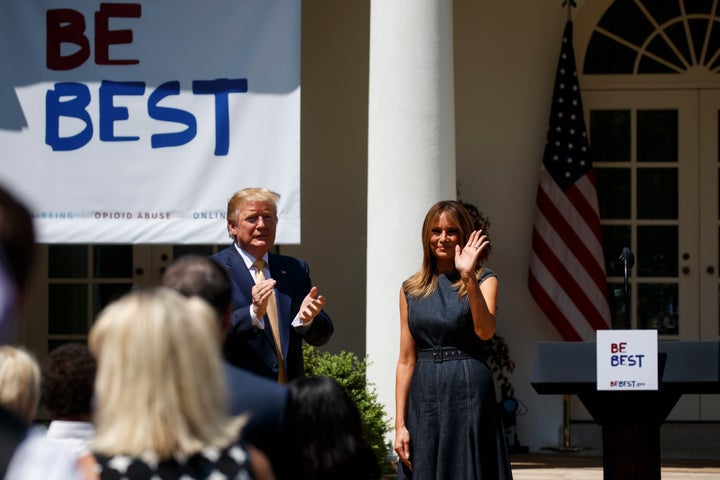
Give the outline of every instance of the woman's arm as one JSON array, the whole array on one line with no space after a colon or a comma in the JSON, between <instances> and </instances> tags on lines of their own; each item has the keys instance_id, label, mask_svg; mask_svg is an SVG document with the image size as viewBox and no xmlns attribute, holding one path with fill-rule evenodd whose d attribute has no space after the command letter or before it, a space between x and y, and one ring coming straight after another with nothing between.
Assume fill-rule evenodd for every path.
<instances>
[{"instance_id":1,"label":"woman's arm","mask_svg":"<svg viewBox=\"0 0 720 480\"><path fill-rule=\"evenodd\" d=\"M463 278L465 284L467 289L469 302L473 320L475 333L481 340L488 340L494 335L496 328L496 305L498 285L498 278L493 276L486 279L481 284L477 284L477 280L473 274L472 279L467 281Z\"/></svg>"},{"instance_id":2,"label":"woman's arm","mask_svg":"<svg viewBox=\"0 0 720 480\"><path fill-rule=\"evenodd\" d=\"M480 285L478 284L475 269L478 259L483 251L489 244L487 236L483 235L481 230L471 232L468 242L462 250L458 244L456 247L455 266L459 273L466 289L474 325L475 334L482 340L488 340L494 335L496 327L495 319L498 283L497 277L489 277Z\"/></svg>"},{"instance_id":3,"label":"woman's arm","mask_svg":"<svg viewBox=\"0 0 720 480\"><path fill-rule=\"evenodd\" d=\"M410 460L410 434L405 424L407 409L408 392L415 364L417 360L417 354L414 340L410 332L408 322L408 307L404 293L401 287L400 292L400 352L396 372L396 419L395 423L396 435L394 449L402 462L412 469L412 464Z\"/></svg>"}]
</instances>

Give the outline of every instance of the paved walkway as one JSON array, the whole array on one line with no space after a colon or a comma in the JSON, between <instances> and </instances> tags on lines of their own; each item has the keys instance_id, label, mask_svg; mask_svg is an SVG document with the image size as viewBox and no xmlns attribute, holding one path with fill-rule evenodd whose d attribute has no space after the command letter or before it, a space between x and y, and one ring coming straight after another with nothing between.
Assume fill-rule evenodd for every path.
<instances>
[{"instance_id":1,"label":"paved walkway","mask_svg":"<svg viewBox=\"0 0 720 480\"><path fill-rule=\"evenodd\" d=\"M602 458L598 456L567 454L532 454L513 454L511 458L514 480L603 480ZM716 459L712 460L684 460L662 459L661 480L720 480L720 460Z\"/></svg>"}]
</instances>

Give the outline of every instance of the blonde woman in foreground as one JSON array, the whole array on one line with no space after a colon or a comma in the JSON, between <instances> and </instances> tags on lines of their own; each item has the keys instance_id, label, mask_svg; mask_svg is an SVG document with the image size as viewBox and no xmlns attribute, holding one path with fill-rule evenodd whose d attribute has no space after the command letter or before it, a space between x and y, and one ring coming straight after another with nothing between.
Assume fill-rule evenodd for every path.
<instances>
[{"instance_id":1,"label":"blonde woman in foreground","mask_svg":"<svg viewBox=\"0 0 720 480\"><path fill-rule=\"evenodd\" d=\"M96 436L91 446L96 464L86 466L97 471L100 479L144 479L148 478L179 479L273 479L274 475L265 455L253 448L239 443L240 430L244 421L242 417L231 418L227 414L227 398L218 340L220 333L214 311L202 299L186 298L166 287L133 292L107 306L100 314L90 333L89 346L97 360L96 394Z\"/></svg>"},{"instance_id":2,"label":"blonde woman in foreground","mask_svg":"<svg viewBox=\"0 0 720 480\"><path fill-rule=\"evenodd\" d=\"M31 425L36 415L40 399L41 375L39 364L33 355L22 346L1 345L0 350L0 405L12 412L28 425Z\"/></svg>"}]
</instances>

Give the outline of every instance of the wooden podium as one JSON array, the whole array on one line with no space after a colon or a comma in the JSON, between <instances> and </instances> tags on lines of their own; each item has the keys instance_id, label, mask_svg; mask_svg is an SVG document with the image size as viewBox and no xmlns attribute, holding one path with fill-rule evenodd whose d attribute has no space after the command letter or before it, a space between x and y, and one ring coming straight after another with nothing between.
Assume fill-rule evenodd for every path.
<instances>
[{"instance_id":1,"label":"wooden podium","mask_svg":"<svg viewBox=\"0 0 720 480\"><path fill-rule=\"evenodd\" d=\"M604 480L661 480L660 449L660 427L683 394L697 394L720 393L720 341L659 341L658 346L659 387L657 391L598 391L596 387L596 344L589 342L540 342L537 347L530 383L538 394L576 394L596 422L602 426Z\"/></svg>"}]
</instances>

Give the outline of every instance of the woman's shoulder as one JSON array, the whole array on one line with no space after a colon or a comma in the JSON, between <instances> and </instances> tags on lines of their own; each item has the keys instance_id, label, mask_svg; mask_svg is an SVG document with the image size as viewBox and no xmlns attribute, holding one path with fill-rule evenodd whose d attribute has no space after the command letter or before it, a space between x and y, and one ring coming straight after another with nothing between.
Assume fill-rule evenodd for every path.
<instances>
[{"instance_id":1,"label":"woman's shoulder","mask_svg":"<svg viewBox=\"0 0 720 480\"><path fill-rule=\"evenodd\" d=\"M480 276L477 283L481 283L489 278L493 277L497 278L498 276L494 271L486 267L483 267L480 273Z\"/></svg>"}]
</instances>

